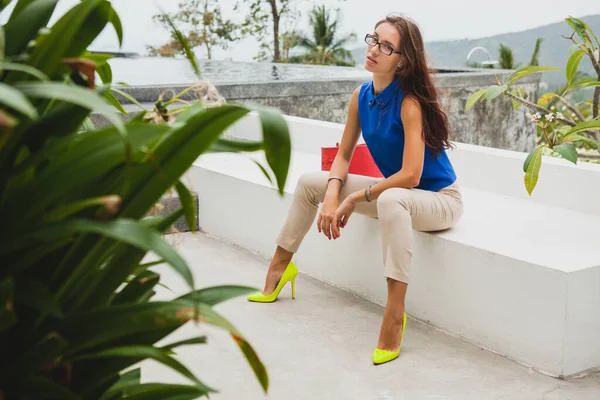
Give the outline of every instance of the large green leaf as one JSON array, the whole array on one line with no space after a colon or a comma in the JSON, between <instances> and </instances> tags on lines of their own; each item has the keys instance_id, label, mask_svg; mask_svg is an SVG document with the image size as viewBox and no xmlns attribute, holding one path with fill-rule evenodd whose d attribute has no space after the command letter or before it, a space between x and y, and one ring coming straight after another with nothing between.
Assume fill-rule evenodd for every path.
<instances>
[{"instance_id":1,"label":"large green leaf","mask_svg":"<svg viewBox=\"0 0 600 400\"><path fill-rule=\"evenodd\" d=\"M559 96L555 93L549 92L550 93L546 93L539 98L537 103L538 105L543 107L547 105L553 98Z\"/></svg>"},{"instance_id":2,"label":"large green leaf","mask_svg":"<svg viewBox=\"0 0 600 400\"><path fill-rule=\"evenodd\" d=\"M505 84L500 86L496 85L493 85L488 88L486 92L486 98L489 102L490 101L499 96L507 90L508 86Z\"/></svg>"},{"instance_id":3,"label":"large green leaf","mask_svg":"<svg viewBox=\"0 0 600 400\"><path fill-rule=\"evenodd\" d=\"M18 16L28 5L37 0L17 0L15 7L12 12L10 17L9 22Z\"/></svg>"},{"instance_id":4,"label":"large green leaf","mask_svg":"<svg viewBox=\"0 0 600 400\"><path fill-rule=\"evenodd\" d=\"M14 56L23 52L30 41L36 38L41 28L45 27L50 19L56 7L58 0L35 0L23 8L22 12L16 8L5 28L7 41L6 52L6 56ZM23 1L18 3L25 4Z\"/></svg>"},{"instance_id":5,"label":"large green leaf","mask_svg":"<svg viewBox=\"0 0 600 400\"><path fill-rule=\"evenodd\" d=\"M206 336L201 336L172 343L168 345L161 347L164 350L172 350L181 346L192 345L202 344L206 344L207 340Z\"/></svg>"},{"instance_id":6,"label":"large green leaf","mask_svg":"<svg viewBox=\"0 0 600 400\"><path fill-rule=\"evenodd\" d=\"M55 24L53 25L49 34L42 43L35 48L30 56L29 63L49 76L54 77L63 59L80 56L108 22L109 14L107 6L113 9L106 0L86 0L72 8Z\"/></svg>"},{"instance_id":7,"label":"large green leaf","mask_svg":"<svg viewBox=\"0 0 600 400\"><path fill-rule=\"evenodd\" d=\"M16 84L15 87L27 96L35 98L42 98L59 100L75 104L88 109L102 114L121 132L125 132L124 126L122 120L115 114L113 110L99 95L94 92L84 88L69 86L60 83L50 82L29 82Z\"/></svg>"},{"instance_id":8,"label":"large green leaf","mask_svg":"<svg viewBox=\"0 0 600 400\"><path fill-rule=\"evenodd\" d=\"M197 211L198 207L195 199L192 194L186 186L180 181L178 181L175 186L183 209L185 214L187 224L190 231L197 231Z\"/></svg>"},{"instance_id":9,"label":"large green leaf","mask_svg":"<svg viewBox=\"0 0 600 400\"><path fill-rule=\"evenodd\" d=\"M508 76L505 81L505 84L510 85L516 81L526 76L536 73L546 71L558 71L562 69L557 68L542 66L526 66L521 68L520 68L515 71Z\"/></svg>"},{"instance_id":10,"label":"large green leaf","mask_svg":"<svg viewBox=\"0 0 600 400\"><path fill-rule=\"evenodd\" d=\"M273 182L272 178L270 174L267 170L259 161L255 160L253 160L254 162L259 168L265 177L266 177L270 184L273 184Z\"/></svg>"},{"instance_id":11,"label":"large green leaf","mask_svg":"<svg viewBox=\"0 0 600 400\"><path fill-rule=\"evenodd\" d=\"M200 303L194 312L198 313L197 319L229 331L237 345L239 346L264 390L266 393L269 386L268 376L265 368L252 346L246 341L231 323L214 311L211 307L206 304Z\"/></svg>"},{"instance_id":12,"label":"large green leaf","mask_svg":"<svg viewBox=\"0 0 600 400\"><path fill-rule=\"evenodd\" d=\"M32 119L38 118L38 114L35 108L23 94L18 90L10 86L0 82L0 103L13 109Z\"/></svg>"},{"instance_id":13,"label":"large green leaf","mask_svg":"<svg viewBox=\"0 0 600 400\"><path fill-rule=\"evenodd\" d=\"M167 399L174 400L192 400L209 395L212 391L207 391L201 387L175 384L146 383L141 385L125 389L123 399L132 400L163 400Z\"/></svg>"},{"instance_id":14,"label":"large green leaf","mask_svg":"<svg viewBox=\"0 0 600 400\"><path fill-rule=\"evenodd\" d=\"M127 372L122 374L117 382L110 387L104 394L99 400L109 400L120 393L126 388L139 385L141 380L141 369L138 368Z\"/></svg>"},{"instance_id":15,"label":"large green leaf","mask_svg":"<svg viewBox=\"0 0 600 400\"><path fill-rule=\"evenodd\" d=\"M206 288L194 291L183 296L180 298L183 299L190 300L212 306L216 305L233 298L249 294L257 291L256 288L241 286L225 285L223 286L218 286Z\"/></svg>"},{"instance_id":16,"label":"large green leaf","mask_svg":"<svg viewBox=\"0 0 600 400\"><path fill-rule=\"evenodd\" d=\"M578 69L581 60L585 54L583 50L577 50L569 57L567 65L566 74L566 78L568 85L572 82Z\"/></svg>"},{"instance_id":17,"label":"large green leaf","mask_svg":"<svg viewBox=\"0 0 600 400\"><path fill-rule=\"evenodd\" d=\"M190 64L198 79L201 79L201 73L197 62L196 57L187 40L185 36L178 30L176 26L171 19L168 14L162 14L162 15L170 27L171 27L172 33L176 38L181 46L184 50L186 57Z\"/></svg>"},{"instance_id":18,"label":"large green leaf","mask_svg":"<svg viewBox=\"0 0 600 400\"><path fill-rule=\"evenodd\" d=\"M485 94L487 93L487 89L484 88L477 91L470 96L466 103L465 110L468 111L483 95L485 99Z\"/></svg>"},{"instance_id":19,"label":"large green leaf","mask_svg":"<svg viewBox=\"0 0 600 400\"><path fill-rule=\"evenodd\" d=\"M122 43L122 37L123 33L120 21L109 1L103 1L89 13L85 21L81 24L77 33L73 38L72 42L65 55L67 57L77 57L86 52L88 48L100 34L104 29L108 23L112 23L116 15L117 25L113 24L116 30L120 42ZM90 2L95 0L86 0Z\"/></svg>"},{"instance_id":20,"label":"large green leaf","mask_svg":"<svg viewBox=\"0 0 600 400\"><path fill-rule=\"evenodd\" d=\"M570 130L565 134L565 138L569 136L570 135L580 133L589 130L600 130L600 121L596 120L591 120L593 121L589 121L583 122L578 124Z\"/></svg>"},{"instance_id":21,"label":"large green leaf","mask_svg":"<svg viewBox=\"0 0 600 400\"><path fill-rule=\"evenodd\" d=\"M158 274L150 271L143 271L124 287L115 297L112 302L113 305L141 302L139 300L146 297L149 292L152 292L154 287L159 283L160 277Z\"/></svg>"},{"instance_id":22,"label":"large green leaf","mask_svg":"<svg viewBox=\"0 0 600 400\"><path fill-rule=\"evenodd\" d=\"M257 109L261 119L263 134L264 149L267 161L275 176L278 185L279 193L283 195L288 172L291 155L291 141L287 124L284 118L278 113L272 110L264 109Z\"/></svg>"},{"instance_id":23,"label":"large green leaf","mask_svg":"<svg viewBox=\"0 0 600 400\"><path fill-rule=\"evenodd\" d=\"M118 14L115 10L111 8L111 12L109 18L110 23L113 25L119 41L119 45L122 47L123 43L123 30L121 20Z\"/></svg>"},{"instance_id":24,"label":"large green leaf","mask_svg":"<svg viewBox=\"0 0 600 400\"><path fill-rule=\"evenodd\" d=\"M570 142L581 141L587 144L595 147L598 148L600 147L600 142L592 138L585 136L577 134L572 134L562 140L566 143Z\"/></svg>"},{"instance_id":25,"label":"large green leaf","mask_svg":"<svg viewBox=\"0 0 600 400\"><path fill-rule=\"evenodd\" d=\"M85 210L92 209L97 210L97 215L111 217L117 214L120 206L121 200L120 196L116 195L108 195L106 196L90 198L60 205L55 209L44 215L44 221L50 223L59 222L69 217L74 216Z\"/></svg>"},{"instance_id":26,"label":"large green leaf","mask_svg":"<svg viewBox=\"0 0 600 400\"><path fill-rule=\"evenodd\" d=\"M203 384L189 369L169 355L165 350L151 346L128 346L126 347L118 347L96 353L82 355L75 357L72 361L87 359L123 358L148 359L152 359L165 365L176 371L193 382L199 387L202 387L209 392L214 392L214 390Z\"/></svg>"},{"instance_id":27,"label":"large green leaf","mask_svg":"<svg viewBox=\"0 0 600 400\"><path fill-rule=\"evenodd\" d=\"M111 91L118 94L123 97L129 101L133 104L137 105L140 109L146 111L146 110L134 97L123 91L117 88L113 87L111 87Z\"/></svg>"},{"instance_id":28,"label":"large green leaf","mask_svg":"<svg viewBox=\"0 0 600 400\"><path fill-rule=\"evenodd\" d=\"M95 62L97 65L101 65L106 64L109 60L114 58L114 56L110 54L100 53L92 53L88 51L86 51L79 57L81 58Z\"/></svg>"},{"instance_id":29,"label":"large green leaf","mask_svg":"<svg viewBox=\"0 0 600 400\"><path fill-rule=\"evenodd\" d=\"M7 278L0 282L0 332L2 332L14 325L17 321L17 317L15 313L13 308L14 292L14 280L11 278Z\"/></svg>"},{"instance_id":30,"label":"large green leaf","mask_svg":"<svg viewBox=\"0 0 600 400\"><path fill-rule=\"evenodd\" d=\"M248 361L255 374L265 393L268 391L269 386L269 382L268 375L266 369L258 357L254 350L246 340L241 337L236 335L232 335L235 341Z\"/></svg>"},{"instance_id":31,"label":"large green leaf","mask_svg":"<svg viewBox=\"0 0 600 400\"><path fill-rule=\"evenodd\" d=\"M563 143L561 144L553 147L553 150L557 152L564 158L570 161L575 164L577 164L578 156L578 154L575 147L572 143Z\"/></svg>"},{"instance_id":32,"label":"large green leaf","mask_svg":"<svg viewBox=\"0 0 600 400\"><path fill-rule=\"evenodd\" d=\"M537 185L538 177L542 162L543 146L540 146L534 150L530 159L529 160L524 178L526 189L529 195L531 195L536 185Z\"/></svg>"},{"instance_id":33,"label":"large green leaf","mask_svg":"<svg viewBox=\"0 0 600 400\"><path fill-rule=\"evenodd\" d=\"M1 61L0 64L0 71L19 71L33 76L40 80L47 80L49 79L46 75L34 68L25 64L21 64Z\"/></svg>"},{"instance_id":34,"label":"large green leaf","mask_svg":"<svg viewBox=\"0 0 600 400\"><path fill-rule=\"evenodd\" d=\"M583 89L584 88L591 87L596 87L600 86L600 80L593 78L582 84Z\"/></svg>"},{"instance_id":35,"label":"large green leaf","mask_svg":"<svg viewBox=\"0 0 600 400\"><path fill-rule=\"evenodd\" d=\"M167 329L167 333L181 326L188 321L197 319L199 314L195 304L184 300L178 300L167 302L153 302L137 304L130 304L98 308L91 311L86 311L68 317L63 321L57 321L60 325L59 330L62 334L72 345L71 349L75 352L113 342L127 337L131 337L136 340L141 339L142 335L154 332L160 332L161 334L156 340L162 339L162 334Z\"/></svg>"},{"instance_id":36,"label":"large green leaf","mask_svg":"<svg viewBox=\"0 0 600 400\"><path fill-rule=\"evenodd\" d=\"M589 37L587 36L585 26L581 21L575 18L571 17L567 18L565 18L565 20L569 25L577 34L584 42L588 40Z\"/></svg>"},{"instance_id":37,"label":"large green leaf","mask_svg":"<svg viewBox=\"0 0 600 400\"><path fill-rule=\"evenodd\" d=\"M80 58L90 60L96 63L96 70L101 79L104 84L111 84L113 79L112 68L107 62L114 57L109 54L95 53L91 53L88 51L83 54Z\"/></svg>"},{"instance_id":38,"label":"large green leaf","mask_svg":"<svg viewBox=\"0 0 600 400\"><path fill-rule=\"evenodd\" d=\"M193 277L185 261L162 237L158 232L145 226L138 221L121 218L113 221L99 221L76 219L36 229L17 235L11 240L6 240L0 244L0 255L10 252L30 247L32 242L50 242L74 235L94 233L128 244L147 251L152 251L160 256L173 267L185 280L193 288Z\"/></svg>"},{"instance_id":39,"label":"large green leaf","mask_svg":"<svg viewBox=\"0 0 600 400\"><path fill-rule=\"evenodd\" d=\"M519 101L512 99L512 101L513 109L516 110L521 106L521 103ZM516 87L514 87L511 93L516 97L520 97L519 94L519 89Z\"/></svg>"},{"instance_id":40,"label":"large green leaf","mask_svg":"<svg viewBox=\"0 0 600 400\"><path fill-rule=\"evenodd\" d=\"M107 63L105 64L99 65L96 70L100 78L104 84L111 84L113 79L113 74L111 66Z\"/></svg>"},{"instance_id":41,"label":"large green leaf","mask_svg":"<svg viewBox=\"0 0 600 400\"><path fill-rule=\"evenodd\" d=\"M210 148L207 152L209 153L232 152L253 152L261 150L264 148L263 142L261 141L240 140L234 139L227 139L219 138Z\"/></svg>"},{"instance_id":42,"label":"large green leaf","mask_svg":"<svg viewBox=\"0 0 600 400\"><path fill-rule=\"evenodd\" d=\"M110 91L106 91L104 95L105 99L111 104L120 112L127 117L128 113L127 112L119 101Z\"/></svg>"},{"instance_id":43,"label":"large green leaf","mask_svg":"<svg viewBox=\"0 0 600 400\"><path fill-rule=\"evenodd\" d=\"M183 208L176 209L177 210L165 217L159 217L148 225L153 227L159 231L164 233L178 220L186 214Z\"/></svg>"}]
</instances>

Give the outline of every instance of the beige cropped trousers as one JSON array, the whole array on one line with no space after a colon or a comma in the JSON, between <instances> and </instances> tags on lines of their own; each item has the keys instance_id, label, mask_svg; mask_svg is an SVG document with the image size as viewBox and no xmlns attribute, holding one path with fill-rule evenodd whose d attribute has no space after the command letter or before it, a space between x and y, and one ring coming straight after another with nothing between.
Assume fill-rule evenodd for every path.
<instances>
[{"instance_id":1,"label":"beige cropped trousers","mask_svg":"<svg viewBox=\"0 0 600 400\"><path fill-rule=\"evenodd\" d=\"M384 267L384 277L408 283L413 251L413 230L429 232L448 229L458 222L463 212L463 202L457 182L437 192L419 189L393 188L384 191L377 200L370 202L359 202L354 212L378 219L380 224ZM313 224L320 204L324 199L329 171L319 171L303 174L298 182L286 221L276 241L278 246L293 253L297 252L306 234ZM340 202L352 193L361 190L383 179L349 174L340 193ZM352 226L352 217L348 226Z\"/></svg>"}]
</instances>

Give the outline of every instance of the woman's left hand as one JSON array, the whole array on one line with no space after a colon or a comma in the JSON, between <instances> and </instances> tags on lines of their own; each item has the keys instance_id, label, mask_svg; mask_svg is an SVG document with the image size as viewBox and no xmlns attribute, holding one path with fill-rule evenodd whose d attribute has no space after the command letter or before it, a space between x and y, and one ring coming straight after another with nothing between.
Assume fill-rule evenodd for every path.
<instances>
[{"instance_id":1,"label":"woman's left hand","mask_svg":"<svg viewBox=\"0 0 600 400\"><path fill-rule=\"evenodd\" d=\"M332 227L333 239L338 239L341 235L340 229L346 226L350 217L355 210L356 204L349 196L344 200L336 210L333 215L332 222Z\"/></svg>"}]
</instances>

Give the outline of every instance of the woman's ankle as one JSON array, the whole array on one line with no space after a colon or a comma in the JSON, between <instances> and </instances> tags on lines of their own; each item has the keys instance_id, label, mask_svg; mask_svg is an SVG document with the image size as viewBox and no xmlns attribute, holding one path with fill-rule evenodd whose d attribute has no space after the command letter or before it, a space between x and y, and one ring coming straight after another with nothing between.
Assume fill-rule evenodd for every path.
<instances>
[{"instance_id":1,"label":"woman's ankle","mask_svg":"<svg viewBox=\"0 0 600 400\"><path fill-rule=\"evenodd\" d=\"M290 261L284 260L272 260L269 269L273 271L278 271L283 272L287 267Z\"/></svg>"}]
</instances>

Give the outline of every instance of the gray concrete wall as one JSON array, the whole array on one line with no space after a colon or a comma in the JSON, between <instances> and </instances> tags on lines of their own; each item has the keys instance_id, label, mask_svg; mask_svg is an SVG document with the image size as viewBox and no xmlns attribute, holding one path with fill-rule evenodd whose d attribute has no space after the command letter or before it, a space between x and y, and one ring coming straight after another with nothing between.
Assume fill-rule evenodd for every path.
<instances>
[{"instance_id":1,"label":"gray concrete wall","mask_svg":"<svg viewBox=\"0 0 600 400\"><path fill-rule=\"evenodd\" d=\"M535 147L536 133L536 126L528 121L525 115L527 110L523 107L514 112L511 100L503 96L491 102L479 102L466 113L465 108L467 100L471 94L480 89L496 83L496 76L501 80L512 71L501 71L470 70L462 72L443 73L436 75L436 82L440 92L442 105L448 115L453 141L519 151L530 151ZM222 96L230 102L268 106L280 109L284 114L345 124L350 96L354 89L362 84L365 78L352 79L320 81L278 81L259 83L221 83L215 85ZM171 89L179 92L187 86L160 86L138 86L124 89L142 103L153 103L164 90ZM528 100L535 100L538 90L540 75L536 73L520 81Z\"/></svg>"}]
</instances>

